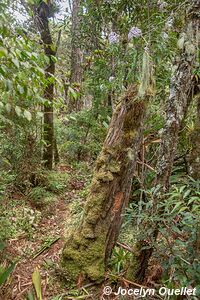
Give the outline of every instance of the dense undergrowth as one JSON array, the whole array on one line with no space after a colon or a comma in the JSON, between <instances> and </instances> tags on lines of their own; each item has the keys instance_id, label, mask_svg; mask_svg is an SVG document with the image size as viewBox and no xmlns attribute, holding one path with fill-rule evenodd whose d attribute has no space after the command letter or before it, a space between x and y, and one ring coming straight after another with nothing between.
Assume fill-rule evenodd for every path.
<instances>
[{"instance_id":1,"label":"dense undergrowth","mask_svg":"<svg viewBox=\"0 0 200 300\"><path fill-rule=\"evenodd\" d=\"M148 2L119 0L111 1L99 1L94 10L93 1L81 1L81 25L77 32L72 32L72 15L62 15L61 1L16 1L2 0L0 4L0 300L52 300L71 299L113 300L102 293L107 284L117 291L118 287L141 287L158 288L164 286L168 288L197 287L196 296L188 300L197 300L200 296L200 148L199 94L199 51L192 43L193 34L186 35L187 10L194 1L170 0ZM147 86L151 82L151 98L141 134L139 149L134 170L129 204L125 211L119 237L112 252L102 283L90 282L84 286L81 274L76 282L71 282L60 262L65 241L73 229L77 230L84 219L86 199L90 192L90 185L96 160L102 148L114 110L121 101L127 87ZM186 108L185 117L181 113L181 104L170 100L183 76L184 71L173 87L174 74L179 70L179 63L184 62L190 65L194 57L190 79L193 86L192 92L182 96L191 104ZM172 169L167 173L169 186L155 185L159 158L162 166L170 162L158 156L165 140L166 128L170 128L172 133L168 146L169 151L174 136L177 134L173 154ZM136 247L140 242L153 253L146 269L146 275L142 283L132 282L134 259L138 252ZM48 15L42 14L48 24L53 43L49 46L41 40L40 28L34 21L34 14L42 11L40 5L47 8ZM113 166L110 178L103 169L100 180L106 185L118 174L120 167ZM46 136L48 113L52 114L53 123L49 123L53 129L50 144ZM44 152L50 149L52 169L45 166ZM127 130L140 112L138 108L131 117L127 113ZM73 56L78 48L80 62L73 65ZM125 149L129 161L133 160L133 149ZM53 62L55 69L54 75L46 70ZM78 47L74 47L73 38L78 32ZM75 68L80 78L72 79ZM156 299L168 300L169 298L156 295ZM128 138L134 138L134 132L130 130ZM26 2L30 8L21 6L21 2ZM151 237L157 229L157 240ZM51 93L45 93L49 87L53 88ZM46 50L56 51L51 56ZM173 119L182 117L181 122ZM171 300L179 300L175 295ZM129 299L122 296L117 299ZM181 89L181 96L186 84ZM177 109L173 116L172 109ZM107 155L102 160L106 159L111 157ZM20 19L23 14L25 21Z\"/></svg>"},{"instance_id":2,"label":"dense undergrowth","mask_svg":"<svg viewBox=\"0 0 200 300\"><path fill-rule=\"evenodd\" d=\"M73 123L66 129L65 122L59 133L58 146L60 153L68 153L67 157L63 156L62 161L53 171L47 171L38 168L34 173L34 181L19 185L15 171L1 172L1 240L8 248L8 255L1 256L1 263L4 269L9 265L9 261L19 262L22 256L28 257L33 256L33 251L28 246L17 256L9 252L9 241L24 239L31 243L38 239L37 234L39 234L39 241L36 248L44 246L59 236L52 234L48 237L46 232L40 233L40 224L43 218L54 216L54 208L63 198L69 217L63 221L62 227L65 237L71 229L79 226L84 213L84 203L88 193L88 189L91 179L94 160L101 146L105 132L101 127L101 123L95 127L91 127L83 144L81 133L86 131L88 123L84 123L84 112L80 118L73 115ZM148 239L151 234L143 225L151 223L153 228L154 224L159 221L159 238L155 246L155 251L151 263L150 270L146 279L146 284L152 286L157 285L171 287L194 285L198 287L200 275L198 255L199 209L200 184L186 174L185 168L179 168L178 161L171 177L171 188L163 203L159 204L157 208L153 207L152 197L156 191L152 189L141 189L136 175L133 184L133 190L129 206L126 211L120 236L111 258L107 275L108 282L115 287L126 277L131 261L132 253L136 240ZM146 135L151 139L147 142L149 158L152 151L156 151L157 145L151 141L157 138L153 135L160 127L160 118ZM148 170L144 185L149 185L153 177L153 170ZM59 264L49 262L48 268L55 271L60 268ZM71 287L68 292L76 293L75 297L83 293ZM63 276L59 276L59 290L66 280L62 284ZM57 280L54 273L49 288ZM85 157L87 152L87 161L81 161L80 153ZM99 141L95 140L99 129L102 133L102 137L98 134ZM161 209L163 212L162 217L158 216ZM96 146L95 151L92 147L94 142ZM72 146L70 139L75 141ZM156 115L154 110L151 117ZM91 153L88 149L93 149ZM76 161L79 156L79 162ZM152 277L152 269L154 273ZM10 280L12 281L12 274Z\"/></svg>"}]
</instances>

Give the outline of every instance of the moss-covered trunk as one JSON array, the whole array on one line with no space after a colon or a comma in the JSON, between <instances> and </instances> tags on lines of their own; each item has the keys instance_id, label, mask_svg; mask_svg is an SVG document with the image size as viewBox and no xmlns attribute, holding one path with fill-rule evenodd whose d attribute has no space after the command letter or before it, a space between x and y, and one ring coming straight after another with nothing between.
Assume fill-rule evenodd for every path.
<instances>
[{"instance_id":1,"label":"moss-covered trunk","mask_svg":"<svg viewBox=\"0 0 200 300\"><path fill-rule=\"evenodd\" d=\"M196 0L193 0L190 8L188 11L185 28L180 37L178 44L180 51L180 57L174 65L174 75L172 76L170 88L170 93L167 104L165 128L164 126L157 165L157 174L155 180L154 186L159 187L159 191L154 199L154 205L163 200L163 196L169 190L169 179L171 174L175 156L177 149L179 131L180 131L182 123L187 113L188 108L193 98L194 94L196 94L198 90L196 79L193 74L195 68L197 63L197 50L199 46L199 38L198 38L200 27L200 21L199 17L200 7L200 1ZM133 259L132 278L141 283L144 279L146 270L153 251L151 244L144 241L139 241L136 246ZM157 237L159 224L155 224L155 228L152 235L147 239L150 240L155 241Z\"/></svg>"},{"instance_id":2,"label":"moss-covered trunk","mask_svg":"<svg viewBox=\"0 0 200 300\"><path fill-rule=\"evenodd\" d=\"M46 69L45 68L46 86L44 92L44 98L48 100L44 107L44 123L43 138L45 143L43 151L43 159L45 167L51 170L53 163L54 138L54 133L53 110L54 88L54 84L52 78L55 74L55 63L53 57L55 56L56 52L53 42L49 26L50 9L51 11L50 5L44 1L40 1L38 5L34 5L33 8L35 19L36 24L40 34L44 49L45 54L49 59L49 63Z\"/></svg>"},{"instance_id":3,"label":"moss-covered trunk","mask_svg":"<svg viewBox=\"0 0 200 300\"><path fill-rule=\"evenodd\" d=\"M86 202L83 220L79 228L73 232L67 239L63 252L63 265L69 276L74 279L80 276L97 281L103 279L104 273L108 263L109 258L118 236L122 220L122 215L128 203L131 189L132 179L136 163L138 150L141 142L143 122L149 97L139 98L136 85L128 88L121 100L114 113L109 128L102 150L97 160L91 185L89 194Z\"/></svg>"}]
</instances>

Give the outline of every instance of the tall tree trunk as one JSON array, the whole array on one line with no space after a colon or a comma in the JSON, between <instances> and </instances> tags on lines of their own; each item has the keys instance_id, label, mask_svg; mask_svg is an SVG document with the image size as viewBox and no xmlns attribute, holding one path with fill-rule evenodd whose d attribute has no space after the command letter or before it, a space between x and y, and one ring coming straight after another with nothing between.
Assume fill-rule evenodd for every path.
<instances>
[{"instance_id":1,"label":"tall tree trunk","mask_svg":"<svg viewBox=\"0 0 200 300\"><path fill-rule=\"evenodd\" d=\"M83 220L78 229L73 232L68 238L64 247L63 254L63 264L70 277L74 279L81 275L85 278L98 281L102 280L113 248L118 237L124 211L128 203L131 189L133 175L137 159L138 150L140 146L142 134L143 122L149 97L146 93L143 97L139 97L137 86L130 86L122 98L120 103L115 109L101 153L97 159L89 194L86 202Z\"/></svg>"},{"instance_id":2,"label":"tall tree trunk","mask_svg":"<svg viewBox=\"0 0 200 300\"><path fill-rule=\"evenodd\" d=\"M185 29L182 34L178 43L180 50L180 57L174 66L175 72L171 80L170 92L166 114L167 115L162 137L159 156L157 166L157 175L155 181L155 186L160 186L159 191L154 200L154 204L163 200L163 195L169 190L169 180L171 173L177 148L178 137L182 122L186 115L189 105L198 89L196 80L193 74L197 61L197 52L199 40L197 37L200 29L200 21L199 17L200 7L200 0L192 0L192 5L188 11ZM132 277L139 282L143 281L145 276L145 272L147 269L149 261L153 251L152 245L145 241L139 241L135 248L135 254L133 258L133 262ZM159 224L155 224L155 228L151 238L152 242L156 240L158 233L158 228ZM148 249L143 249L144 245L148 247Z\"/></svg>"},{"instance_id":3,"label":"tall tree trunk","mask_svg":"<svg viewBox=\"0 0 200 300\"><path fill-rule=\"evenodd\" d=\"M73 0L72 15L72 19L71 34L72 38L71 43L71 71L70 84L75 87L76 87L80 90L82 79L83 73L81 64L82 62L82 53L80 45L80 37L81 39L80 31L81 27L80 24L81 20L80 16L81 8L81 0ZM72 99L74 98L69 99L69 112L74 111L72 110L78 111L82 108L81 97L78 97L78 99Z\"/></svg>"},{"instance_id":4,"label":"tall tree trunk","mask_svg":"<svg viewBox=\"0 0 200 300\"><path fill-rule=\"evenodd\" d=\"M190 137L190 141L192 146L191 152L190 152L188 161L189 165L189 172L190 176L197 180L198 179L200 179L200 96L199 94L197 101L197 117L196 121L195 128Z\"/></svg>"},{"instance_id":5,"label":"tall tree trunk","mask_svg":"<svg viewBox=\"0 0 200 300\"><path fill-rule=\"evenodd\" d=\"M54 47L51 35L49 26L50 8L48 4L41 0L39 5L34 7L34 13L37 26L40 33L42 42L43 42L45 55L49 58L49 64L45 71L46 83L44 94L44 98L48 100L49 104L44 104L44 133L43 137L45 144L43 151L43 159L45 167L51 170L52 169L53 161L54 139L53 109L54 89L54 82L50 81L51 77L55 74L55 64L52 58L56 54L56 50Z\"/></svg>"},{"instance_id":6,"label":"tall tree trunk","mask_svg":"<svg viewBox=\"0 0 200 300\"><path fill-rule=\"evenodd\" d=\"M59 164L60 160L58 148L57 144L57 140L54 136L54 159L55 165Z\"/></svg>"}]
</instances>

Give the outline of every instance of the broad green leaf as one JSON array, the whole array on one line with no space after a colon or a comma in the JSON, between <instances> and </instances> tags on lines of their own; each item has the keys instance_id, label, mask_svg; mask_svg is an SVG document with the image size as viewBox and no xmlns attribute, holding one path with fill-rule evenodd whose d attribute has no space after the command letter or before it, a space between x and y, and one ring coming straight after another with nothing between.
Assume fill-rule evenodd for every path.
<instances>
[{"instance_id":1,"label":"broad green leaf","mask_svg":"<svg viewBox=\"0 0 200 300\"><path fill-rule=\"evenodd\" d=\"M21 115L21 111L22 112L20 107L18 106L16 106L15 109L16 114L19 116Z\"/></svg>"},{"instance_id":2,"label":"broad green leaf","mask_svg":"<svg viewBox=\"0 0 200 300\"><path fill-rule=\"evenodd\" d=\"M171 212L172 213L178 209L182 204L182 202L178 202L175 206Z\"/></svg>"},{"instance_id":3,"label":"broad green leaf","mask_svg":"<svg viewBox=\"0 0 200 300\"><path fill-rule=\"evenodd\" d=\"M45 74L45 71L41 68L38 66L36 68L41 74Z\"/></svg>"},{"instance_id":4,"label":"broad green leaf","mask_svg":"<svg viewBox=\"0 0 200 300\"><path fill-rule=\"evenodd\" d=\"M183 196L183 199L185 199L191 192L190 188L188 191L187 189Z\"/></svg>"},{"instance_id":5,"label":"broad green leaf","mask_svg":"<svg viewBox=\"0 0 200 300\"><path fill-rule=\"evenodd\" d=\"M70 87L68 88L69 94L71 94L72 97L76 100L78 96L78 94L73 90L75 89L73 89Z\"/></svg>"},{"instance_id":6,"label":"broad green leaf","mask_svg":"<svg viewBox=\"0 0 200 300\"><path fill-rule=\"evenodd\" d=\"M17 85L17 89L21 95L24 94L24 89L21 85Z\"/></svg>"},{"instance_id":7,"label":"broad green leaf","mask_svg":"<svg viewBox=\"0 0 200 300\"><path fill-rule=\"evenodd\" d=\"M41 300L42 300L42 291L41 280L41 276L38 268L36 267L32 275L32 279L33 283L37 296L38 299Z\"/></svg>"},{"instance_id":8,"label":"broad green leaf","mask_svg":"<svg viewBox=\"0 0 200 300\"><path fill-rule=\"evenodd\" d=\"M49 57L45 56L44 59L47 64L51 63L50 62L50 61Z\"/></svg>"},{"instance_id":9,"label":"broad green leaf","mask_svg":"<svg viewBox=\"0 0 200 300\"><path fill-rule=\"evenodd\" d=\"M63 298L63 296L62 295L58 295L54 297L50 300L62 300Z\"/></svg>"},{"instance_id":10,"label":"broad green leaf","mask_svg":"<svg viewBox=\"0 0 200 300\"><path fill-rule=\"evenodd\" d=\"M6 89L7 90L9 91L13 89L13 85L11 79L10 81L9 79L5 81Z\"/></svg>"},{"instance_id":11,"label":"broad green leaf","mask_svg":"<svg viewBox=\"0 0 200 300\"><path fill-rule=\"evenodd\" d=\"M58 61L56 57L52 55L51 56L51 60L55 63Z\"/></svg>"},{"instance_id":12,"label":"broad green leaf","mask_svg":"<svg viewBox=\"0 0 200 300\"><path fill-rule=\"evenodd\" d=\"M19 68L20 64L19 66L19 62L17 58L12 58L12 61L14 65L18 68Z\"/></svg>"},{"instance_id":13,"label":"broad green leaf","mask_svg":"<svg viewBox=\"0 0 200 300\"><path fill-rule=\"evenodd\" d=\"M32 56L33 58L38 59L38 54L34 52L33 51Z\"/></svg>"},{"instance_id":14,"label":"broad green leaf","mask_svg":"<svg viewBox=\"0 0 200 300\"><path fill-rule=\"evenodd\" d=\"M44 113L43 115L43 112L37 112L37 116L39 117L43 117Z\"/></svg>"},{"instance_id":15,"label":"broad green leaf","mask_svg":"<svg viewBox=\"0 0 200 300\"><path fill-rule=\"evenodd\" d=\"M0 241L0 251L2 251L5 247L5 243L2 241Z\"/></svg>"},{"instance_id":16,"label":"broad green leaf","mask_svg":"<svg viewBox=\"0 0 200 300\"><path fill-rule=\"evenodd\" d=\"M6 70L5 66L1 65L0 68L0 74L4 76L6 74Z\"/></svg>"},{"instance_id":17,"label":"broad green leaf","mask_svg":"<svg viewBox=\"0 0 200 300\"><path fill-rule=\"evenodd\" d=\"M13 271L16 264L16 262L13 263L6 269L2 272L0 274L0 286L4 284L8 278L9 276L12 272Z\"/></svg>"},{"instance_id":18,"label":"broad green leaf","mask_svg":"<svg viewBox=\"0 0 200 300\"><path fill-rule=\"evenodd\" d=\"M6 56L7 56L8 52L6 48L2 47L0 47L0 58Z\"/></svg>"},{"instance_id":19,"label":"broad green leaf","mask_svg":"<svg viewBox=\"0 0 200 300\"><path fill-rule=\"evenodd\" d=\"M103 126L106 128L108 128L109 125L104 121L103 122Z\"/></svg>"},{"instance_id":20,"label":"broad green leaf","mask_svg":"<svg viewBox=\"0 0 200 300\"><path fill-rule=\"evenodd\" d=\"M182 186L180 189L180 193L182 193L186 186Z\"/></svg>"},{"instance_id":21,"label":"broad green leaf","mask_svg":"<svg viewBox=\"0 0 200 300\"><path fill-rule=\"evenodd\" d=\"M6 109L8 113L10 113L12 108L11 104L9 103L8 102L5 106Z\"/></svg>"},{"instance_id":22,"label":"broad green leaf","mask_svg":"<svg viewBox=\"0 0 200 300\"><path fill-rule=\"evenodd\" d=\"M27 300L35 300L34 294L30 291L27 293L27 297L26 295Z\"/></svg>"},{"instance_id":23,"label":"broad green leaf","mask_svg":"<svg viewBox=\"0 0 200 300\"><path fill-rule=\"evenodd\" d=\"M188 206L189 205L193 202L195 201L199 201L200 199L199 197L195 196L193 198L192 196L188 202Z\"/></svg>"},{"instance_id":24,"label":"broad green leaf","mask_svg":"<svg viewBox=\"0 0 200 300\"><path fill-rule=\"evenodd\" d=\"M32 116L30 112L27 110L25 110L24 113L24 117L30 122L32 120Z\"/></svg>"},{"instance_id":25,"label":"broad green leaf","mask_svg":"<svg viewBox=\"0 0 200 300\"><path fill-rule=\"evenodd\" d=\"M185 207L180 208L179 213L184 211L188 209L189 208L185 206Z\"/></svg>"}]
</instances>

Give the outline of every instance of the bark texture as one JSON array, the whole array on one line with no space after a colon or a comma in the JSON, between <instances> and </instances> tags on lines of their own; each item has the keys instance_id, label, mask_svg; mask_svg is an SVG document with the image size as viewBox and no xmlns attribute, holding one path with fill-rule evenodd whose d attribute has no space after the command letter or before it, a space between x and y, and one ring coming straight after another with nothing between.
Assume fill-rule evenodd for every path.
<instances>
[{"instance_id":1,"label":"bark texture","mask_svg":"<svg viewBox=\"0 0 200 300\"><path fill-rule=\"evenodd\" d=\"M193 72L197 65L197 50L199 46L199 40L200 20L199 16L200 10L200 0L193 0L187 15L186 24L185 28L179 39L178 44L180 51L180 57L174 65L174 75L172 76L170 88L170 93L167 104L166 117L166 121L162 136L157 167L157 173L155 181L155 186L160 186L159 191L154 200L155 204L163 199L163 195L169 190L169 179L171 174L178 143L178 137L181 125L186 115L189 105L198 89L197 83L195 78ZM133 278L140 282L144 281L145 273L147 269L149 261L153 251L153 247L147 242L141 241L136 245L135 254L133 260L133 265L132 272ZM158 233L158 224L155 224L155 228L151 240L156 241ZM147 245L148 249L142 247Z\"/></svg>"},{"instance_id":2,"label":"bark texture","mask_svg":"<svg viewBox=\"0 0 200 300\"><path fill-rule=\"evenodd\" d=\"M82 53L80 45L80 35L81 25L80 27L81 19L80 15L81 9L81 0L73 0L72 15L72 19L71 34L72 38L71 43L72 46L71 51L71 69L70 84L80 90L80 86L82 81L83 72L81 64L82 64ZM78 111L82 108L81 97L79 97L76 100L72 98L71 99L70 98L68 103L69 107L68 109L71 113L73 110Z\"/></svg>"},{"instance_id":3,"label":"bark texture","mask_svg":"<svg viewBox=\"0 0 200 300\"><path fill-rule=\"evenodd\" d=\"M141 142L143 123L149 96L147 95L143 98L138 97L138 90L136 86L131 86L126 92L122 98L120 103L115 109L101 153L97 159L89 194L86 202L83 220L79 228L73 232L67 239L63 252L63 265L69 276L74 279L81 275L85 278L92 280L99 281L103 279L105 270L113 248L117 240L122 220L122 215L128 203L131 189L133 173L136 165L138 151Z\"/></svg>"},{"instance_id":4,"label":"bark texture","mask_svg":"<svg viewBox=\"0 0 200 300\"><path fill-rule=\"evenodd\" d=\"M190 139L192 147L191 151L190 152L188 161L189 165L189 172L190 176L197 180L198 179L200 179L200 95L197 100L197 118L194 131L192 133Z\"/></svg>"},{"instance_id":5,"label":"bark texture","mask_svg":"<svg viewBox=\"0 0 200 300\"><path fill-rule=\"evenodd\" d=\"M200 41L199 37L200 23L199 15L200 11L200 0L193 0L191 8L189 10L185 30L180 37L178 43L181 53L179 61L175 65L175 72L171 79L170 94L167 104L167 114L165 126L163 131L157 168L157 173L155 185L160 185L164 192L168 190L169 186L169 179L172 169L177 148L179 131L182 123L187 113L188 108L195 94L198 93L198 87L196 79L193 72L198 65L197 58Z\"/></svg>"},{"instance_id":6,"label":"bark texture","mask_svg":"<svg viewBox=\"0 0 200 300\"><path fill-rule=\"evenodd\" d=\"M49 64L45 70L46 84L44 94L44 98L48 100L49 104L47 103L44 107L44 132L43 137L45 144L43 151L43 159L45 167L51 170L52 169L53 161L54 139L53 111L54 87L54 83L49 81L55 73L55 64L52 58L56 54L56 50L54 47L50 30L49 26L49 22L50 12L51 9L49 5L43 1L40 1L40 4L34 8L35 21L38 29L40 33L44 48L44 52L49 59Z\"/></svg>"}]
</instances>

